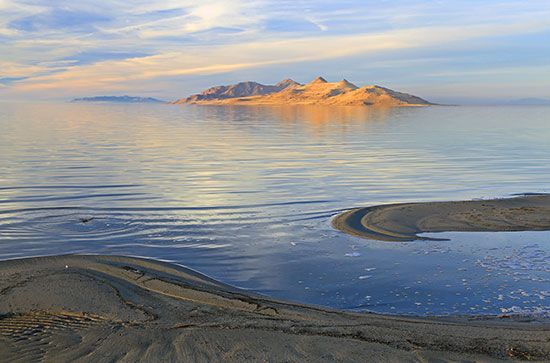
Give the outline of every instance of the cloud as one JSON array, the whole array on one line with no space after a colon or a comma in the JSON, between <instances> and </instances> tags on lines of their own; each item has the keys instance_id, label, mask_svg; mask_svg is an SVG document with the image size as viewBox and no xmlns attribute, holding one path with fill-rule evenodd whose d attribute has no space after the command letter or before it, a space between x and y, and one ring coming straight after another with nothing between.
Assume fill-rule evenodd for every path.
<instances>
[{"instance_id":1,"label":"cloud","mask_svg":"<svg viewBox=\"0 0 550 363\"><path fill-rule=\"evenodd\" d=\"M0 84L3 85L8 85L16 81L22 80L27 78L25 77L2 77L4 78L0 78Z\"/></svg>"},{"instance_id":2,"label":"cloud","mask_svg":"<svg viewBox=\"0 0 550 363\"><path fill-rule=\"evenodd\" d=\"M53 9L48 11L17 19L8 24L9 27L20 31L32 32L48 30L52 29L56 31L70 29L79 32L88 32L94 30L96 24L110 21L110 17L100 14L95 13L60 9Z\"/></svg>"},{"instance_id":3,"label":"cloud","mask_svg":"<svg viewBox=\"0 0 550 363\"><path fill-rule=\"evenodd\" d=\"M50 68L46 66L32 65L22 65L14 62L4 61L0 60L0 77L5 78L27 78L41 73L50 70Z\"/></svg>"},{"instance_id":4,"label":"cloud","mask_svg":"<svg viewBox=\"0 0 550 363\"><path fill-rule=\"evenodd\" d=\"M121 60L135 58L140 58L145 57L150 55L150 54L139 52L127 52L105 51L84 51L86 52L81 52L68 56L57 62L52 62L58 64L60 62L64 62L73 65L83 65L90 64L112 60Z\"/></svg>"},{"instance_id":5,"label":"cloud","mask_svg":"<svg viewBox=\"0 0 550 363\"><path fill-rule=\"evenodd\" d=\"M258 23L258 18L249 14L255 6L255 2L215 1L205 1L178 8L161 9L151 7L141 8L148 11L136 15L136 21L132 24L119 27L105 27L101 29L106 33L133 34L142 39L173 38L214 29L246 28ZM158 17L159 12L164 16Z\"/></svg>"},{"instance_id":6,"label":"cloud","mask_svg":"<svg viewBox=\"0 0 550 363\"><path fill-rule=\"evenodd\" d=\"M8 37L13 36L17 34L17 31L13 29L11 29L4 27L0 27L0 37Z\"/></svg>"},{"instance_id":7,"label":"cloud","mask_svg":"<svg viewBox=\"0 0 550 363\"><path fill-rule=\"evenodd\" d=\"M545 28L544 24L516 24L469 27L465 29L453 27L423 28L389 31L376 34L366 34L325 37L313 37L290 40L286 39L278 39L265 42L255 42L216 46L188 46L186 52L176 52L130 59L100 62L89 66L71 67L62 73L32 78L20 83L19 88L27 91L41 89L98 87L138 80L195 75L208 75L255 67L332 59L362 54L371 54L414 48L429 47L483 37L535 31Z\"/></svg>"},{"instance_id":8,"label":"cloud","mask_svg":"<svg viewBox=\"0 0 550 363\"><path fill-rule=\"evenodd\" d=\"M310 63L323 64L324 68L315 73L364 71L375 66L400 75L422 71L429 80L458 77L459 72L481 72L486 68L495 67L495 58L509 59L510 44L520 47L532 46L533 52L550 55L550 47L535 42L532 35L530 45L513 37L547 32L550 27L550 6L543 0L478 1L466 0L462 2L401 0L379 2L352 0L336 2L325 0L278 1L264 0L239 1L231 0L135 0L130 2L98 0L79 2L71 0L0 0L0 67L1 77L15 80L3 85L3 93L23 94L28 93L49 95L53 89L68 93L143 87L173 87L166 92L174 93L188 77L209 77L230 72L242 74L255 69L286 69L293 74L310 71ZM469 55L485 63L474 69L448 61L438 63L436 69L421 65L438 49L444 53L435 55L440 59ZM524 69L536 55L528 59L505 65L513 69ZM491 56L480 56L480 47L484 47ZM354 68L345 70L341 67L343 62Z\"/></svg>"}]
</instances>

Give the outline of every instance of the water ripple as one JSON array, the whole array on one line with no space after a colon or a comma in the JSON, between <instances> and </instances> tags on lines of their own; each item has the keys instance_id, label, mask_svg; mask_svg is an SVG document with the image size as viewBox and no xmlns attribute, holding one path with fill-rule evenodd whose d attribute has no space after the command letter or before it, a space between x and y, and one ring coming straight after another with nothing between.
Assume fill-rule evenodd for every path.
<instances>
[{"instance_id":1,"label":"water ripple","mask_svg":"<svg viewBox=\"0 0 550 363\"><path fill-rule=\"evenodd\" d=\"M351 207L386 203L499 197L519 192L550 193L550 130L547 122L549 108L482 108L472 107L377 110L366 108L292 108L156 107L141 105L33 105L5 103L0 110L0 259L64 253L99 253L144 256L185 265L228 283L284 299L348 309L366 309L386 313L433 314L498 313L518 310L543 311L547 305L547 266L549 250L547 235L529 234L477 235L471 239L452 235L449 244L382 244L342 234L329 226L332 216ZM537 244L537 250L524 247Z\"/></svg>"}]
</instances>

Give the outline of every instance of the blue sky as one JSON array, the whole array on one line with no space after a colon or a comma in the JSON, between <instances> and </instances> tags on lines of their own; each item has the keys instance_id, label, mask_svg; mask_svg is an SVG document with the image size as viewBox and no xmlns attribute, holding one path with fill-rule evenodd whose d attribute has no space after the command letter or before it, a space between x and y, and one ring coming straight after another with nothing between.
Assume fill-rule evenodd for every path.
<instances>
[{"instance_id":1,"label":"blue sky","mask_svg":"<svg viewBox=\"0 0 550 363\"><path fill-rule=\"evenodd\" d=\"M232 1L139 0L131 1L90 0L82 2L63 0L0 0L0 99L65 99L80 96L106 94L128 94L175 99L217 84L225 84L245 80L274 83L287 76L304 83L319 75L331 80L346 78L359 85L377 84L412 93L440 102L467 102L528 97L550 97L550 0L469 1L419 1L405 0L383 1L270 1L266 0Z\"/></svg>"}]
</instances>

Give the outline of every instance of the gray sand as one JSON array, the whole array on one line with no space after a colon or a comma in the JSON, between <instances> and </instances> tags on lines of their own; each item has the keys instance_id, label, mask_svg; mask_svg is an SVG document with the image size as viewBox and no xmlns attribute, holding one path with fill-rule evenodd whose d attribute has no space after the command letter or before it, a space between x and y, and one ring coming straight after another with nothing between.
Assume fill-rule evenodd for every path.
<instances>
[{"instance_id":1,"label":"gray sand","mask_svg":"<svg viewBox=\"0 0 550 363\"><path fill-rule=\"evenodd\" d=\"M222 284L185 268L159 262L128 257L67 255L6 261L0 263L0 361L68 361L195 361L200 362L223 361L281 361L304 362L343 361L355 362L436 361L494 361L508 359L550 360L550 330L547 322L522 322L509 318L420 319L344 312L272 300Z\"/></svg>"},{"instance_id":2,"label":"gray sand","mask_svg":"<svg viewBox=\"0 0 550 363\"><path fill-rule=\"evenodd\" d=\"M550 195L532 195L505 199L462 201L390 204L364 208L353 209L337 216L333 221L334 227L345 232L362 237L386 241L410 241L420 239L430 239L418 237L417 234L425 232L464 231L490 232L499 231L531 231L550 230Z\"/></svg>"}]
</instances>

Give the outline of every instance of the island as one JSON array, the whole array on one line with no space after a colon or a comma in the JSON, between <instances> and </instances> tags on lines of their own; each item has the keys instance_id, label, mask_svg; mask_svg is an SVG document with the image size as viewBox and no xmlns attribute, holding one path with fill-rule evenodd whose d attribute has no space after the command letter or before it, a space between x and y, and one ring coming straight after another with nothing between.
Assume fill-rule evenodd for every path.
<instances>
[{"instance_id":1,"label":"island","mask_svg":"<svg viewBox=\"0 0 550 363\"><path fill-rule=\"evenodd\" d=\"M171 102L173 104L237 105L323 105L346 106L375 106L398 107L427 106L432 104L422 98L375 85L371 85L359 87L344 79L338 82L329 82L322 77L318 77L306 84L301 84L291 79L286 79L274 85L266 85L255 82L242 82L232 85L212 87L200 93Z\"/></svg>"},{"instance_id":2,"label":"island","mask_svg":"<svg viewBox=\"0 0 550 363\"><path fill-rule=\"evenodd\" d=\"M78 98L74 98L71 102L77 103L80 102L105 103L165 103L165 101L150 97L142 97L123 95L125 96L98 96Z\"/></svg>"}]
</instances>

